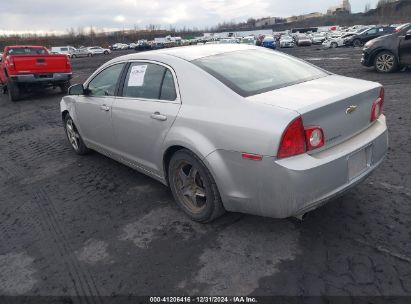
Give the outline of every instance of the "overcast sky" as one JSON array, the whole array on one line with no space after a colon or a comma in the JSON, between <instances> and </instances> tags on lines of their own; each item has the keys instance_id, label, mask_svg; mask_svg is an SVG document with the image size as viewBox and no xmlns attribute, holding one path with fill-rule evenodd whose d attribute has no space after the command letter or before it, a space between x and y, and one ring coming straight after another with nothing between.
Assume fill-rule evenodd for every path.
<instances>
[{"instance_id":1,"label":"overcast sky","mask_svg":"<svg viewBox=\"0 0 411 304\"><path fill-rule=\"evenodd\" d=\"M70 0L66 1L48 0L0 0L0 32L15 31L21 32L31 31L63 32L71 27L75 29L92 26L104 29L132 28L136 26L143 28L149 24L157 24L167 27L171 25L179 27L185 26L192 27L212 26L224 21L243 21L250 17L278 16L282 17L319 11L324 13L329 6L341 4L341 0L291 0L287 1L281 0L116 0L112 1L94 0ZM378 0L351 0L353 12L362 12L367 2L374 8Z\"/></svg>"}]
</instances>

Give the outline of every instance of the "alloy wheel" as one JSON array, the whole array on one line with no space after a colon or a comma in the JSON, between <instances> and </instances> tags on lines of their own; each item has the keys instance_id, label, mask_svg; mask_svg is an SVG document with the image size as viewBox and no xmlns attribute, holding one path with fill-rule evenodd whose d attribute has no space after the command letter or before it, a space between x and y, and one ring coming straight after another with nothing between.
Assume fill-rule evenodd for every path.
<instances>
[{"instance_id":1,"label":"alloy wheel","mask_svg":"<svg viewBox=\"0 0 411 304\"><path fill-rule=\"evenodd\" d=\"M395 62L395 59L393 55L387 54L382 54L382 55L378 57L376 61L376 65L377 69L383 72L387 72L391 70L394 66Z\"/></svg>"},{"instance_id":2,"label":"alloy wheel","mask_svg":"<svg viewBox=\"0 0 411 304\"><path fill-rule=\"evenodd\" d=\"M79 150L79 144L80 136L76 130L72 120L73 119L69 118L66 123L66 130L69 141L75 151Z\"/></svg>"},{"instance_id":3,"label":"alloy wheel","mask_svg":"<svg viewBox=\"0 0 411 304\"><path fill-rule=\"evenodd\" d=\"M174 179L176 183L176 193L182 203L190 210L195 213L202 211L206 206L207 197L206 194L205 184L199 170L187 161L181 161L177 167L174 173L175 175Z\"/></svg>"}]
</instances>

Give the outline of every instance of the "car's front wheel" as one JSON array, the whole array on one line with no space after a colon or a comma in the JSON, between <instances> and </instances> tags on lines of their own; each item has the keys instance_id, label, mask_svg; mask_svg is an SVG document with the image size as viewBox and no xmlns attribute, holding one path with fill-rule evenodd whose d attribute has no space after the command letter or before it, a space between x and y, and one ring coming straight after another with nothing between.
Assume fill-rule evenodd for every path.
<instances>
[{"instance_id":1,"label":"car's front wheel","mask_svg":"<svg viewBox=\"0 0 411 304\"><path fill-rule=\"evenodd\" d=\"M338 46L339 45L335 42L332 42L330 46L332 47L330 48L337 48Z\"/></svg>"},{"instance_id":2,"label":"car's front wheel","mask_svg":"<svg viewBox=\"0 0 411 304\"><path fill-rule=\"evenodd\" d=\"M374 66L377 71L381 73L390 73L396 71L398 68L398 64L396 56L390 52L386 51L384 51L380 53L375 57Z\"/></svg>"},{"instance_id":3,"label":"car's front wheel","mask_svg":"<svg viewBox=\"0 0 411 304\"><path fill-rule=\"evenodd\" d=\"M170 188L177 203L192 220L205 223L210 222L222 215L225 212L216 183L209 171L200 159L195 155L189 151L184 149L176 152L171 158L168 170L168 177Z\"/></svg>"},{"instance_id":4,"label":"car's front wheel","mask_svg":"<svg viewBox=\"0 0 411 304\"><path fill-rule=\"evenodd\" d=\"M65 117L64 121L64 125L67 137L73 149L77 154L82 155L86 154L90 151L89 150L84 143L72 119L70 115L68 113Z\"/></svg>"}]
</instances>

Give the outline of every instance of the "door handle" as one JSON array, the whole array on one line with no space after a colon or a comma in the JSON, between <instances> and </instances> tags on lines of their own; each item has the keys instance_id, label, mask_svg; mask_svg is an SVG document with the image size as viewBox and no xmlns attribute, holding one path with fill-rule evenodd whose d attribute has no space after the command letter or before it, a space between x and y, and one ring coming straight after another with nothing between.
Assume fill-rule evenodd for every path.
<instances>
[{"instance_id":1,"label":"door handle","mask_svg":"<svg viewBox=\"0 0 411 304\"><path fill-rule=\"evenodd\" d=\"M102 105L100 108L101 110L106 111L110 111L110 107L106 105Z\"/></svg>"},{"instance_id":2,"label":"door handle","mask_svg":"<svg viewBox=\"0 0 411 304\"><path fill-rule=\"evenodd\" d=\"M163 116L160 112L156 112L150 115L152 116L149 116L153 119L161 121L166 121L167 119L167 118L164 114Z\"/></svg>"}]
</instances>

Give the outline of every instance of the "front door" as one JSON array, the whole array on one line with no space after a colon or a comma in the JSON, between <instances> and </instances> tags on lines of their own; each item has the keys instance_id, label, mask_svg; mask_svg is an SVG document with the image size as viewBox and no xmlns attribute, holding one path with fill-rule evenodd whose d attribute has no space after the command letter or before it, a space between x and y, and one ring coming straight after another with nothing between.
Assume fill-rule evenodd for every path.
<instances>
[{"instance_id":1,"label":"front door","mask_svg":"<svg viewBox=\"0 0 411 304\"><path fill-rule=\"evenodd\" d=\"M111 118L111 113L117 87L119 82L120 76L125 64L121 63L110 66L98 74L90 81L86 87L86 94L77 99L76 104L77 126L79 127L80 133L84 141L92 148L99 148L107 151L111 151L115 144Z\"/></svg>"},{"instance_id":2,"label":"front door","mask_svg":"<svg viewBox=\"0 0 411 304\"><path fill-rule=\"evenodd\" d=\"M176 84L174 72L166 66L159 63L147 62L139 62L131 62L128 70L121 93L121 97L116 98L112 108L112 118L117 146L122 157L144 170L146 170L158 176L161 175L162 170L160 161L162 152L162 144L178 113L180 108L180 99Z\"/></svg>"},{"instance_id":3,"label":"front door","mask_svg":"<svg viewBox=\"0 0 411 304\"><path fill-rule=\"evenodd\" d=\"M410 32L409 30L404 38L399 38L401 39L400 44L399 51L400 63L403 65L411 65L411 29Z\"/></svg>"}]
</instances>

